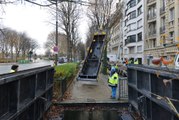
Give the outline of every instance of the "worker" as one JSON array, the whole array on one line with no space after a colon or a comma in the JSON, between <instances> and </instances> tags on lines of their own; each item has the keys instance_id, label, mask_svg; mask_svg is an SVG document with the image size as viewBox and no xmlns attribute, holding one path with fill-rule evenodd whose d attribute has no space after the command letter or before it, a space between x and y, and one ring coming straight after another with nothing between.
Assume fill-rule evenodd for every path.
<instances>
[{"instance_id":1,"label":"worker","mask_svg":"<svg viewBox=\"0 0 179 120\"><path fill-rule=\"evenodd\" d=\"M137 57L134 62L134 64L139 64L138 61Z\"/></svg>"},{"instance_id":2,"label":"worker","mask_svg":"<svg viewBox=\"0 0 179 120\"><path fill-rule=\"evenodd\" d=\"M124 62L126 66L127 64L128 66L128 59L126 57Z\"/></svg>"},{"instance_id":3,"label":"worker","mask_svg":"<svg viewBox=\"0 0 179 120\"><path fill-rule=\"evenodd\" d=\"M11 68L10 73L13 73L18 71L18 67L20 66L16 65L12 65Z\"/></svg>"},{"instance_id":4,"label":"worker","mask_svg":"<svg viewBox=\"0 0 179 120\"><path fill-rule=\"evenodd\" d=\"M128 64L132 64L133 62L131 57L128 62Z\"/></svg>"},{"instance_id":5,"label":"worker","mask_svg":"<svg viewBox=\"0 0 179 120\"><path fill-rule=\"evenodd\" d=\"M119 69L118 64L117 66L117 62L115 65L115 69L118 74Z\"/></svg>"},{"instance_id":6,"label":"worker","mask_svg":"<svg viewBox=\"0 0 179 120\"><path fill-rule=\"evenodd\" d=\"M112 89L111 98L114 99L116 98L116 92L118 84L118 81L119 77L117 72L115 71L117 70L112 71L114 72L112 76L109 77L108 84L111 88Z\"/></svg>"},{"instance_id":7,"label":"worker","mask_svg":"<svg viewBox=\"0 0 179 120\"><path fill-rule=\"evenodd\" d=\"M116 69L114 64L112 64L110 70L110 77L114 74L115 70Z\"/></svg>"}]
</instances>

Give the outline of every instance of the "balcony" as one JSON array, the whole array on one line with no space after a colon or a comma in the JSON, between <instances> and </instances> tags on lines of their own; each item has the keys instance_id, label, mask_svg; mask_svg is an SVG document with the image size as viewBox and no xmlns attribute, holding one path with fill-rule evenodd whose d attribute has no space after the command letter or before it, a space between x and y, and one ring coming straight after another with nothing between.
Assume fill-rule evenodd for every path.
<instances>
[{"instance_id":1,"label":"balcony","mask_svg":"<svg viewBox=\"0 0 179 120\"><path fill-rule=\"evenodd\" d=\"M164 14L165 12L165 6L164 6L160 8L160 15Z\"/></svg>"},{"instance_id":2,"label":"balcony","mask_svg":"<svg viewBox=\"0 0 179 120\"><path fill-rule=\"evenodd\" d=\"M175 1L173 0L168 0L168 3L169 5L174 4Z\"/></svg>"},{"instance_id":3,"label":"balcony","mask_svg":"<svg viewBox=\"0 0 179 120\"><path fill-rule=\"evenodd\" d=\"M147 16L147 20L152 20L156 19L156 13L152 13L154 14L148 14Z\"/></svg>"},{"instance_id":4,"label":"balcony","mask_svg":"<svg viewBox=\"0 0 179 120\"><path fill-rule=\"evenodd\" d=\"M156 30L151 30L150 32L149 30L148 36L151 37L156 37Z\"/></svg>"},{"instance_id":5,"label":"balcony","mask_svg":"<svg viewBox=\"0 0 179 120\"><path fill-rule=\"evenodd\" d=\"M157 0L147 0L147 4L151 3Z\"/></svg>"},{"instance_id":6,"label":"balcony","mask_svg":"<svg viewBox=\"0 0 179 120\"><path fill-rule=\"evenodd\" d=\"M125 40L125 45L127 45L127 44L136 42L136 40L134 39L129 39Z\"/></svg>"},{"instance_id":7,"label":"balcony","mask_svg":"<svg viewBox=\"0 0 179 120\"><path fill-rule=\"evenodd\" d=\"M160 34L166 33L165 32L165 26L161 26L163 27L160 27Z\"/></svg>"}]
</instances>

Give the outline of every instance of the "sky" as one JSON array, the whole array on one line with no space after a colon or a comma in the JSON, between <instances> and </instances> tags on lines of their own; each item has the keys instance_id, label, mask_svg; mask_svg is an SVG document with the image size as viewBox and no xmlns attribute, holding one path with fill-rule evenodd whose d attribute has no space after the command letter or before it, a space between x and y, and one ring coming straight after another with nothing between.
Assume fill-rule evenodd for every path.
<instances>
[{"instance_id":1,"label":"sky","mask_svg":"<svg viewBox=\"0 0 179 120\"><path fill-rule=\"evenodd\" d=\"M19 32L26 32L29 37L36 40L40 46L40 48L36 50L36 54L43 54L45 53L45 49L43 47L44 44L47 39L48 34L54 30L55 30L55 26L49 23L50 20L52 20L52 18L50 18L50 16L49 12L45 9L41 7L34 5L33 5L29 3L17 5L6 5L4 8L5 13L3 15L1 22L3 26L0 27L8 27ZM83 16L82 17L79 27L79 31L83 42L85 41L85 33L86 35L88 25L87 24L87 18ZM52 21L50 22L54 22L56 21ZM83 13L85 14L84 11Z\"/></svg>"}]
</instances>

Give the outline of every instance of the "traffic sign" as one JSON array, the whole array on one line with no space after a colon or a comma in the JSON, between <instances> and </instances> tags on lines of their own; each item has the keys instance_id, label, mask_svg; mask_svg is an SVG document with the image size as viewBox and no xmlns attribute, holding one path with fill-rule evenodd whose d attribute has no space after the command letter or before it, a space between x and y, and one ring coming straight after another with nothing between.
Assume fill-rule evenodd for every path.
<instances>
[{"instance_id":1,"label":"traffic sign","mask_svg":"<svg viewBox=\"0 0 179 120\"><path fill-rule=\"evenodd\" d=\"M58 54L58 47L56 46L53 48L54 54Z\"/></svg>"}]
</instances>

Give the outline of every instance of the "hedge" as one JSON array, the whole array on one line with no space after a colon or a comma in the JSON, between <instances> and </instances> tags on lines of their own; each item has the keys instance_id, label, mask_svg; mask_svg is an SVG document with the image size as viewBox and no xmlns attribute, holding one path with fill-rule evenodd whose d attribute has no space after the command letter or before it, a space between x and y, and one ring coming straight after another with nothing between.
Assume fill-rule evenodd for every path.
<instances>
[{"instance_id":1,"label":"hedge","mask_svg":"<svg viewBox=\"0 0 179 120\"><path fill-rule=\"evenodd\" d=\"M60 80L64 80L64 79L68 80L69 79L75 75L77 69L78 63L68 63L58 66L55 67L55 71L54 78Z\"/></svg>"}]
</instances>

